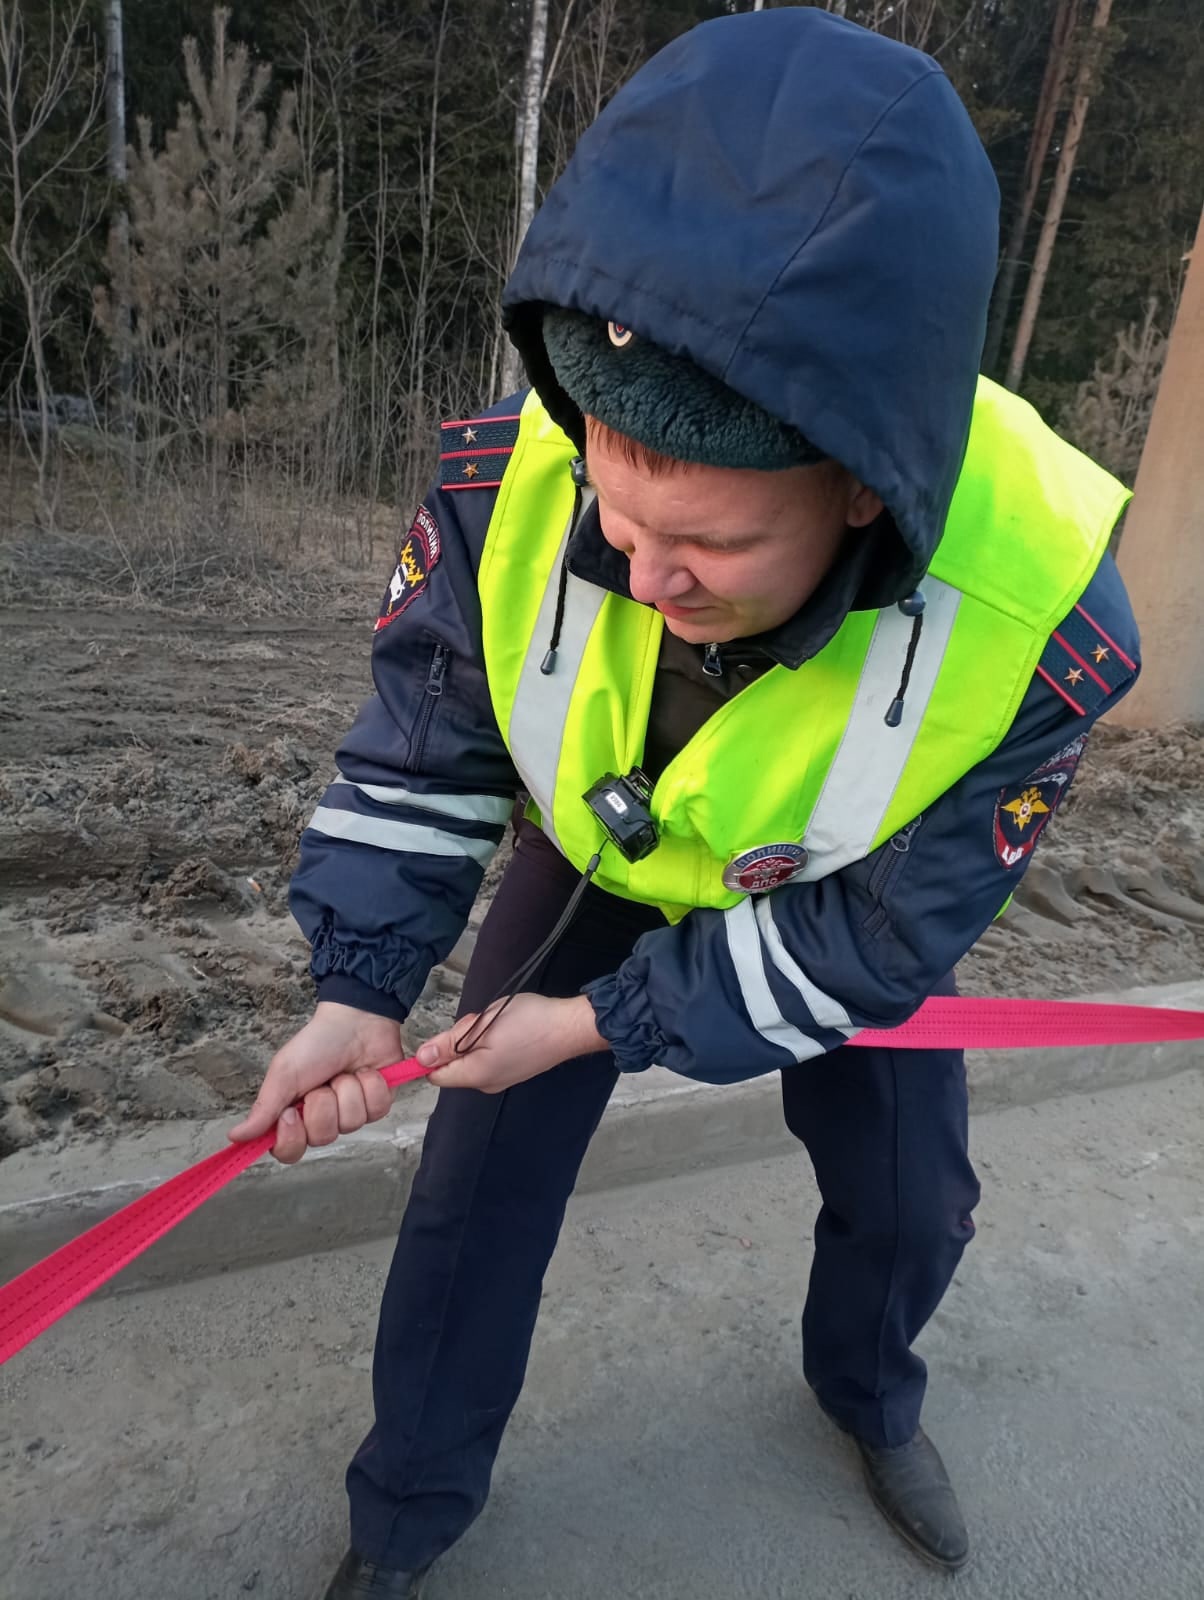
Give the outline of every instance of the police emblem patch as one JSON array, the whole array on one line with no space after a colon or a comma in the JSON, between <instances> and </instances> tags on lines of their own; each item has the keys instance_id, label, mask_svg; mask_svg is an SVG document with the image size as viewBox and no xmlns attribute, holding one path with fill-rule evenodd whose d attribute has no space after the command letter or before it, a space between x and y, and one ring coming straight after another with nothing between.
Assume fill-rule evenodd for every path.
<instances>
[{"instance_id":1,"label":"police emblem patch","mask_svg":"<svg viewBox=\"0 0 1204 1600\"><path fill-rule=\"evenodd\" d=\"M806 848L796 843L785 842L766 845L739 854L732 858L723 870L722 881L728 889L749 894L765 893L797 877L806 866L809 854Z\"/></svg>"},{"instance_id":2,"label":"police emblem patch","mask_svg":"<svg viewBox=\"0 0 1204 1600\"><path fill-rule=\"evenodd\" d=\"M1086 744L1087 735L1080 735L1032 773L1023 782L1000 791L995 808L994 827L994 844L997 858L1005 868L1012 869L1031 853L1039 837L1055 813L1072 779Z\"/></svg>"},{"instance_id":3,"label":"police emblem patch","mask_svg":"<svg viewBox=\"0 0 1204 1600\"><path fill-rule=\"evenodd\" d=\"M432 570L440 558L441 546L440 534L435 520L425 506L419 506L411 526L401 546L397 565L391 579L373 632L381 631L426 590Z\"/></svg>"}]
</instances>

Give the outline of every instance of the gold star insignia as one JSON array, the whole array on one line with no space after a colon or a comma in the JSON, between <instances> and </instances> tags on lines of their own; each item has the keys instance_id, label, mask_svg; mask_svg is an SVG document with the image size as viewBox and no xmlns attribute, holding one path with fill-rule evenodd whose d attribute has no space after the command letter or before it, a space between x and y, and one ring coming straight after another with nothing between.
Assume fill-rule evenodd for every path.
<instances>
[{"instance_id":1,"label":"gold star insignia","mask_svg":"<svg viewBox=\"0 0 1204 1600\"><path fill-rule=\"evenodd\" d=\"M1041 800L1039 788L1030 787L1018 798L1002 806L1002 810L1009 812L1013 817L1015 826L1022 831L1036 816L1049 813L1050 808Z\"/></svg>"},{"instance_id":2,"label":"gold star insignia","mask_svg":"<svg viewBox=\"0 0 1204 1600\"><path fill-rule=\"evenodd\" d=\"M1109 658L1110 654L1110 650L1102 645L1097 645L1092 653L1097 664L1100 664Z\"/></svg>"},{"instance_id":3,"label":"gold star insignia","mask_svg":"<svg viewBox=\"0 0 1204 1600\"><path fill-rule=\"evenodd\" d=\"M1084 676L1082 669L1076 668L1071 668L1066 675L1065 681L1072 685L1076 685L1081 682Z\"/></svg>"},{"instance_id":4,"label":"gold star insignia","mask_svg":"<svg viewBox=\"0 0 1204 1600\"><path fill-rule=\"evenodd\" d=\"M467 444L475 442L477 438L477 433L473 428L469 427L463 431L463 441Z\"/></svg>"},{"instance_id":5,"label":"gold star insignia","mask_svg":"<svg viewBox=\"0 0 1204 1600\"><path fill-rule=\"evenodd\" d=\"M467 463L464 468L464 475L471 479L479 475L479 467L474 463Z\"/></svg>"}]
</instances>

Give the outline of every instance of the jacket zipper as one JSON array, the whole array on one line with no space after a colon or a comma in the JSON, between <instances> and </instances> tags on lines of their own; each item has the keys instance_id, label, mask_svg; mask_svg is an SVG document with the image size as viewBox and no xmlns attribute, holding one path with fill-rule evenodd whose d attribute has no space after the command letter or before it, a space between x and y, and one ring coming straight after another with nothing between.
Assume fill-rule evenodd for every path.
<instances>
[{"instance_id":1,"label":"jacket zipper","mask_svg":"<svg viewBox=\"0 0 1204 1600\"><path fill-rule=\"evenodd\" d=\"M922 813L889 839L889 850L884 848L867 885L868 892L876 898L880 898L902 866L915 834L923 820Z\"/></svg>"},{"instance_id":2,"label":"jacket zipper","mask_svg":"<svg viewBox=\"0 0 1204 1600\"><path fill-rule=\"evenodd\" d=\"M721 677L725 674L719 646L716 642L705 645L702 665L702 669L705 675L712 677Z\"/></svg>"},{"instance_id":3,"label":"jacket zipper","mask_svg":"<svg viewBox=\"0 0 1204 1600\"><path fill-rule=\"evenodd\" d=\"M437 701L443 695L443 684L449 653L445 645L438 643L434 648L424 688L424 699L420 709L411 743L410 761L415 769L420 769L430 725Z\"/></svg>"}]
</instances>

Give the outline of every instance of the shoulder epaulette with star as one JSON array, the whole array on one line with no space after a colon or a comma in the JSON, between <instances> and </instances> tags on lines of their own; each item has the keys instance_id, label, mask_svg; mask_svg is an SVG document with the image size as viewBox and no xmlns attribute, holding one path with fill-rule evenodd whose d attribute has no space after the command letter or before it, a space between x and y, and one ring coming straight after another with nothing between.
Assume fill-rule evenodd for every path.
<instances>
[{"instance_id":1,"label":"shoulder epaulette with star","mask_svg":"<svg viewBox=\"0 0 1204 1600\"><path fill-rule=\"evenodd\" d=\"M1089 715L1126 683L1137 669L1132 660L1081 605L1076 605L1049 639L1037 668L1037 674L1080 715Z\"/></svg>"},{"instance_id":2,"label":"shoulder epaulette with star","mask_svg":"<svg viewBox=\"0 0 1204 1600\"><path fill-rule=\"evenodd\" d=\"M515 415L444 422L441 427L440 488L447 490L498 487L517 440L520 418Z\"/></svg>"}]
</instances>

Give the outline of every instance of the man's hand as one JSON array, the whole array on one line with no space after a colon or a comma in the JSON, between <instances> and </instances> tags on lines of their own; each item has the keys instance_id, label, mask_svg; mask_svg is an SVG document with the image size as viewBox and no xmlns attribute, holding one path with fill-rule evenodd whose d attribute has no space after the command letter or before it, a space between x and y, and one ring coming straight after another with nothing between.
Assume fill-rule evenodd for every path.
<instances>
[{"instance_id":1,"label":"man's hand","mask_svg":"<svg viewBox=\"0 0 1204 1600\"><path fill-rule=\"evenodd\" d=\"M400 1026L396 1021L333 1002L319 1002L313 1018L273 1057L251 1112L228 1136L236 1142L249 1141L277 1126L273 1157L284 1163L298 1162L309 1146L322 1146L387 1114L394 1096L378 1070L405 1055ZM294 1107L304 1097L302 1107Z\"/></svg>"},{"instance_id":2,"label":"man's hand","mask_svg":"<svg viewBox=\"0 0 1204 1600\"><path fill-rule=\"evenodd\" d=\"M473 1088L489 1093L498 1093L574 1057L608 1049L607 1041L597 1032L592 1005L585 996L557 1000L523 992L515 997L477 1045L460 1056L455 1053L455 1040L466 1035L478 1019L475 1015L463 1017L449 1030L427 1041L416 1054L422 1066L440 1065L430 1076L430 1081L442 1088ZM501 1000L489 1009L490 1014L501 1007Z\"/></svg>"}]
</instances>

